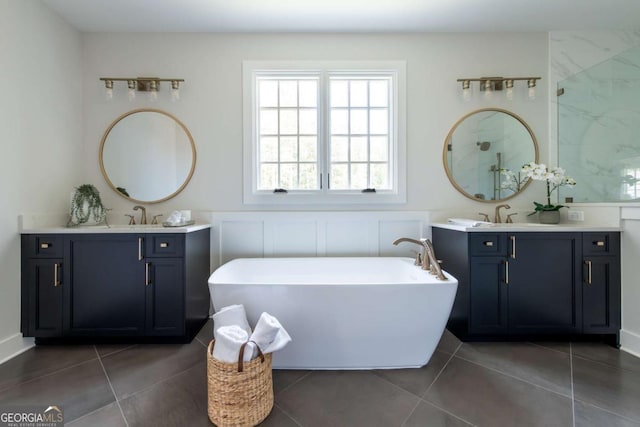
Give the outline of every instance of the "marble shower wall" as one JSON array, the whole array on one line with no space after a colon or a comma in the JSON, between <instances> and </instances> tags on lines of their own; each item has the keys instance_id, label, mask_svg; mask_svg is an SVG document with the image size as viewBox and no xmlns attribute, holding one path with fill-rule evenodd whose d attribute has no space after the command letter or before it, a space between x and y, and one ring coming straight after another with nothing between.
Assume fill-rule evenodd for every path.
<instances>
[{"instance_id":1,"label":"marble shower wall","mask_svg":"<svg viewBox=\"0 0 640 427\"><path fill-rule=\"evenodd\" d=\"M596 32L550 32L550 164L561 164L579 183L573 190L562 189L561 198L573 197L575 202L611 202L629 200L640 197L633 192L634 173L640 174L640 103L636 100L640 99L640 31L600 31ZM558 87L566 89L564 95L556 98L555 93Z\"/></svg>"}]
</instances>

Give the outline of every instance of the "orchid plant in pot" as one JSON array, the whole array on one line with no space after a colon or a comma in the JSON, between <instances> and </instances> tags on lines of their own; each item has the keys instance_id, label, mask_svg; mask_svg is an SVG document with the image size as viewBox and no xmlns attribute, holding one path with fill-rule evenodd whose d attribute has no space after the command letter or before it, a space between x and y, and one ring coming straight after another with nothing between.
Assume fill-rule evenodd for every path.
<instances>
[{"instance_id":1,"label":"orchid plant in pot","mask_svg":"<svg viewBox=\"0 0 640 427\"><path fill-rule=\"evenodd\" d=\"M560 219L559 212L564 205L551 203L551 196L554 191L563 186L568 186L572 187L577 184L574 179L565 175L564 169L560 167L556 167L549 169L545 164L538 164L534 162L530 162L522 167L521 172L529 179L539 181L545 181L546 185L546 204L539 203L534 201L535 209L530 215L538 213L540 222L550 224L558 224Z\"/></svg>"}]
</instances>

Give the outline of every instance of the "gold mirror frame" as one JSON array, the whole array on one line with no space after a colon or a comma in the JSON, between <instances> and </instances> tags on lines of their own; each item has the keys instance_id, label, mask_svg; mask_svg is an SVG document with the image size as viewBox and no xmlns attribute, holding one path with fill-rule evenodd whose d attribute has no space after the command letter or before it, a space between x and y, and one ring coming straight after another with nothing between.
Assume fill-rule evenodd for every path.
<instances>
[{"instance_id":1,"label":"gold mirror frame","mask_svg":"<svg viewBox=\"0 0 640 427\"><path fill-rule=\"evenodd\" d=\"M190 181L194 173L197 159L197 154L195 144L192 135L184 124L175 116L163 110L147 108L140 108L124 113L113 121L106 130L101 141L99 151L99 161L102 174L106 182L118 195L130 201L138 203L153 204L163 202L172 198L179 194L187 185ZM124 119L134 114L144 112L148 112L161 114L173 120L185 133L189 141L192 154L192 161L190 170L184 182L172 193L160 199L154 200L142 200L123 194L111 180L108 175L104 163L104 150L109 134L116 125Z\"/></svg>"},{"instance_id":2,"label":"gold mirror frame","mask_svg":"<svg viewBox=\"0 0 640 427\"><path fill-rule=\"evenodd\" d=\"M446 137L443 149L443 162L446 173L449 180L456 190L466 197L475 201L486 203L495 203L511 199L526 189L531 180L527 181L520 190L504 198L490 200L478 198L466 192L455 180L449 167L448 158L449 148L453 134L460 124L473 115L484 112L494 112L507 114L519 122L527 131L530 136L534 151L534 158L532 161L539 162L539 152L537 140L530 126L519 116L507 110L498 108L484 108L470 112L459 119L453 126Z\"/></svg>"}]
</instances>

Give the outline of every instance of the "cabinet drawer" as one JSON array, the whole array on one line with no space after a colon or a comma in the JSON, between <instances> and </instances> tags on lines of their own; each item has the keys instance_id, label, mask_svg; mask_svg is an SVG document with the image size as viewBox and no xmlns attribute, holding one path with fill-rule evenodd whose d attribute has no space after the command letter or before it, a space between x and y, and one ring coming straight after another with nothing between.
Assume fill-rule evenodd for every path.
<instances>
[{"instance_id":1,"label":"cabinet drawer","mask_svg":"<svg viewBox=\"0 0 640 427\"><path fill-rule=\"evenodd\" d=\"M619 252L619 235L616 233L583 233L583 255L587 256L600 255L617 255Z\"/></svg>"},{"instance_id":2,"label":"cabinet drawer","mask_svg":"<svg viewBox=\"0 0 640 427\"><path fill-rule=\"evenodd\" d=\"M62 236L56 235L49 235L46 234L42 235L29 235L23 236L23 244L25 244L26 256L30 258L59 258L63 256L64 248L64 240Z\"/></svg>"},{"instance_id":3,"label":"cabinet drawer","mask_svg":"<svg viewBox=\"0 0 640 427\"><path fill-rule=\"evenodd\" d=\"M506 246L507 237L505 233L470 233L469 239L470 250L471 256L507 256Z\"/></svg>"},{"instance_id":4,"label":"cabinet drawer","mask_svg":"<svg viewBox=\"0 0 640 427\"><path fill-rule=\"evenodd\" d=\"M184 256L184 235L164 234L160 234L158 235L150 235L145 237L147 244L147 248L146 257L180 257Z\"/></svg>"}]
</instances>

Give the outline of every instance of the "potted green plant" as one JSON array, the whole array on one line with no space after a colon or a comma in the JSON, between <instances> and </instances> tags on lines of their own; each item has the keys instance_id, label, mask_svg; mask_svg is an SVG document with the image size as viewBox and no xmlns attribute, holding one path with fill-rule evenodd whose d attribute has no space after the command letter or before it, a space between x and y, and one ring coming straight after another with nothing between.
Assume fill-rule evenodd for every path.
<instances>
[{"instance_id":1,"label":"potted green plant","mask_svg":"<svg viewBox=\"0 0 640 427\"><path fill-rule=\"evenodd\" d=\"M83 184L76 188L71 198L70 217L67 226L88 225L96 225L106 223L106 215L108 210L105 208L101 200L99 191L92 184Z\"/></svg>"}]
</instances>

